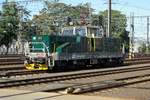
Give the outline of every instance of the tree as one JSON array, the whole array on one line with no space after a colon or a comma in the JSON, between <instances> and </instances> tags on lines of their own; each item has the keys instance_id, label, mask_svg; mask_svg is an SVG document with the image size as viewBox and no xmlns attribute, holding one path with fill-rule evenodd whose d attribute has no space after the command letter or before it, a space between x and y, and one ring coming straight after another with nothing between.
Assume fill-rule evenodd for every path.
<instances>
[{"instance_id":1,"label":"tree","mask_svg":"<svg viewBox=\"0 0 150 100\"><path fill-rule=\"evenodd\" d=\"M21 34L24 39L29 40L31 39L29 38L33 35L36 35L37 31L37 27L35 26L31 20L26 20L28 21L22 21L21 24L22 28L21 29Z\"/></svg>"},{"instance_id":2,"label":"tree","mask_svg":"<svg viewBox=\"0 0 150 100\"><path fill-rule=\"evenodd\" d=\"M112 34L109 34L113 37L115 37L120 38L120 39L122 43L122 45L126 46L125 47L126 52L129 52L129 32L126 30L127 22L126 16L119 11L116 10L112 10L112 17L111 26ZM106 11L100 12L99 17L100 22L101 22L105 32L106 34L107 22L107 18L108 10L104 10Z\"/></svg>"},{"instance_id":3,"label":"tree","mask_svg":"<svg viewBox=\"0 0 150 100\"><path fill-rule=\"evenodd\" d=\"M112 19L111 23L112 27L111 28L112 32L112 36L116 36L117 38L121 33L122 35L121 31L122 33L125 28L126 30L127 22L126 16L119 11L115 10L112 10ZM106 10L102 12L101 11L99 15L102 16L103 20L104 18L103 22L104 20L106 24L107 22L107 17L108 19L107 15L108 17L107 13L108 15L108 10ZM103 25L105 26L105 30L107 25Z\"/></svg>"},{"instance_id":4,"label":"tree","mask_svg":"<svg viewBox=\"0 0 150 100\"><path fill-rule=\"evenodd\" d=\"M35 25L40 28L38 29L41 29L41 33L39 34L51 33L56 32L60 26L61 27L68 26L67 21L69 17L69 20L73 21L74 25L80 24L79 22L82 16L83 19L83 16L85 20L88 19L89 11L88 3L84 4L80 4L76 6L68 5L64 3L60 3L57 1L53 2L45 1L45 8L44 8L41 10L39 15L34 16L33 20L32 21L37 24Z\"/></svg>"},{"instance_id":5,"label":"tree","mask_svg":"<svg viewBox=\"0 0 150 100\"><path fill-rule=\"evenodd\" d=\"M102 15L94 14L92 16L92 25L97 26L101 26L104 30L105 26L104 27L105 24L105 19Z\"/></svg>"},{"instance_id":6,"label":"tree","mask_svg":"<svg viewBox=\"0 0 150 100\"><path fill-rule=\"evenodd\" d=\"M142 43L141 43L139 48L138 49L139 53L143 53L144 54L148 53L149 55L150 51L150 45L147 46L145 42L144 42Z\"/></svg>"},{"instance_id":7,"label":"tree","mask_svg":"<svg viewBox=\"0 0 150 100\"><path fill-rule=\"evenodd\" d=\"M17 26L19 25L18 12L17 5L14 3L9 4L5 2L4 4L3 2L2 11L0 23L0 37L1 43L0 41L0 46L3 45L5 45L7 47L7 51L6 54L8 51L8 49L13 40L13 39L17 39L17 31L19 27Z\"/></svg>"},{"instance_id":8,"label":"tree","mask_svg":"<svg viewBox=\"0 0 150 100\"><path fill-rule=\"evenodd\" d=\"M142 53L146 53L146 43L143 42L138 49L139 52Z\"/></svg>"},{"instance_id":9,"label":"tree","mask_svg":"<svg viewBox=\"0 0 150 100\"><path fill-rule=\"evenodd\" d=\"M8 49L11 44L13 40L17 40L19 34L20 35L22 34L21 29L21 28L25 27L23 26L21 27L22 24L21 24L24 20L25 22L28 17L30 12L25 9L21 6L20 6L14 2L4 2L2 8L2 10L0 14L0 39L1 43L0 41L0 46L5 45L7 49L7 50L6 54L8 51Z\"/></svg>"},{"instance_id":10,"label":"tree","mask_svg":"<svg viewBox=\"0 0 150 100\"><path fill-rule=\"evenodd\" d=\"M129 44L130 38L129 37L129 33L125 28L122 32L122 35L121 33L119 37L121 41L125 48L125 52L129 52Z\"/></svg>"}]
</instances>

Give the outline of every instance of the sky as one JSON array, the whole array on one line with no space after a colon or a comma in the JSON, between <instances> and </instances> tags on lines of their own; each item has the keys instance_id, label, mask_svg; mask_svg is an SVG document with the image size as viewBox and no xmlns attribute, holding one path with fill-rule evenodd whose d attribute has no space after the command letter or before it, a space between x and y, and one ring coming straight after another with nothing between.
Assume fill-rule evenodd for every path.
<instances>
[{"instance_id":1,"label":"sky","mask_svg":"<svg viewBox=\"0 0 150 100\"><path fill-rule=\"evenodd\" d=\"M129 15L130 15L130 12L134 12L137 15L148 15L150 13L150 9L149 4L150 4L150 0L112 0L112 9L116 9L122 11L124 14ZM91 3L92 9L93 7L96 11L97 14L100 11L102 11L108 8L108 0L60 0L60 2L62 2L70 4L76 5L80 3L84 3L87 2Z\"/></svg>"},{"instance_id":2,"label":"sky","mask_svg":"<svg viewBox=\"0 0 150 100\"><path fill-rule=\"evenodd\" d=\"M150 8L149 3L150 5L150 0L112 0L112 9L120 10L121 11L128 16L130 16L130 13L133 12L136 14L134 15L150 15L149 12L150 14ZM87 2L91 3L91 7L95 9L95 13L99 13L97 12L102 11L108 8L108 0L58 0L61 2L68 4L76 5L80 3L85 3ZM41 9L43 3L37 2L33 2L35 3L23 3L23 5L30 9L35 9L36 11L34 13ZM9 1L40 1L38 0L8 0ZM0 0L0 4L5 1L7 0L5 0ZM42 1L44 0L40 0ZM50 1L52 0L48 0Z\"/></svg>"}]
</instances>

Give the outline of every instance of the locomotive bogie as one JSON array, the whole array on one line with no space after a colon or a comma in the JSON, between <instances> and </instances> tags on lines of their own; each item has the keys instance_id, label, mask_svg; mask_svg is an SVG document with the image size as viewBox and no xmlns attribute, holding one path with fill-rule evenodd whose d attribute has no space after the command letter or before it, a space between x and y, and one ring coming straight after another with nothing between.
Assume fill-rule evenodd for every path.
<instances>
[{"instance_id":1,"label":"locomotive bogie","mask_svg":"<svg viewBox=\"0 0 150 100\"><path fill-rule=\"evenodd\" d=\"M46 64L37 64L34 63L30 64L25 64L26 69L31 70L48 70L48 68Z\"/></svg>"}]
</instances>

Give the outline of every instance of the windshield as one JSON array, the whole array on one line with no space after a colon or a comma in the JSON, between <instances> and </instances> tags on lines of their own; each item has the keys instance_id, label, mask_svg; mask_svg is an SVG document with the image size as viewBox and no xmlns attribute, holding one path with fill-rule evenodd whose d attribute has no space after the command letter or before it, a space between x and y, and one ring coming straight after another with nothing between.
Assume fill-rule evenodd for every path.
<instances>
[{"instance_id":1,"label":"windshield","mask_svg":"<svg viewBox=\"0 0 150 100\"><path fill-rule=\"evenodd\" d=\"M75 30L75 34L81 36L85 36L86 35L86 31L85 28L76 28Z\"/></svg>"},{"instance_id":2,"label":"windshield","mask_svg":"<svg viewBox=\"0 0 150 100\"><path fill-rule=\"evenodd\" d=\"M39 52L43 52L43 54L45 50L44 50L40 48L33 48L35 49L31 48L30 51L31 52L35 52L35 53Z\"/></svg>"},{"instance_id":3,"label":"windshield","mask_svg":"<svg viewBox=\"0 0 150 100\"><path fill-rule=\"evenodd\" d=\"M86 29L83 27L76 27L76 28L67 28L63 30L62 34L66 36L71 36L75 35L84 36L86 35ZM75 29L75 33L74 34L74 29Z\"/></svg>"},{"instance_id":4,"label":"windshield","mask_svg":"<svg viewBox=\"0 0 150 100\"><path fill-rule=\"evenodd\" d=\"M103 33L101 33L99 28L93 28L89 27L88 30L89 35L90 34L95 34L93 35L98 37L103 35L101 34Z\"/></svg>"},{"instance_id":5,"label":"windshield","mask_svg":"<svg viewBox=\"0 0 150 100\"><path fill-rule=\"evenodd\" d=\"M36 52L34 53L41 52L45 52L45 48L43 43L34 43L33 41L30 45L30 52Z\"/></svg>"},{"instance_id":6,"label":"windshield","mask_svg":"<svg viewBox=\"0 0 150 100\"><path fill-rule=\"evenodd\" d=\"M73 34L73 28L71 29L64 29L63 31L63 35L68 36L72 36Z\"/></svg>"}]
</instances>

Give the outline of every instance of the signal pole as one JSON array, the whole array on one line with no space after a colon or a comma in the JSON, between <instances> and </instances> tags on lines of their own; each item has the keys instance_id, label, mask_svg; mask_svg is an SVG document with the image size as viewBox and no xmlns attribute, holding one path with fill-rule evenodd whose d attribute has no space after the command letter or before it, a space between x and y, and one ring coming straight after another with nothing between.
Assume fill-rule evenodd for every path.
<instances>
[{"instance_id":1,"label":"signal pole","mask_svg":"<svg viewBox=\"0 0 150 100\"><path fill-rule=\"evenodd\" d=\"M107 35L105 36L109 37L111 34L111 0L108 0L108 28Z\"/></svg>"},{"instance_id":2,"label":"signal pole","mask_svg":"<svg viewBox=\"0 0 150 100\"><path fill-rule=\"evenodd\" d=\"M134 48L134 14L133 12L130 16L130 20L131 18L130 23L130 36L129 49L129 59L132 59L134 56L134 52L133 54Z\"/></svg>"},{"instance_id":3,"label":"signal pole","mask_svg":"<svg viewBox=\"0 0 150 100\"><path fill-rule=\"evenodd\" d=\"M92 16L91 7L91 3L88 3L88 7L89 15L89 19L90 21L89 22L91 26L92 23Z\"/></svg>"},{"instance_id":4,"label":"signal pole","mask_svg":"<svg viewBox=\"0 0 150 100\"><path fill-rule=\"evenodd\" d=\"M146 53L149 53L149 17L147 17L147 40L146 49Z\"/></svg>"}]
</instances>

